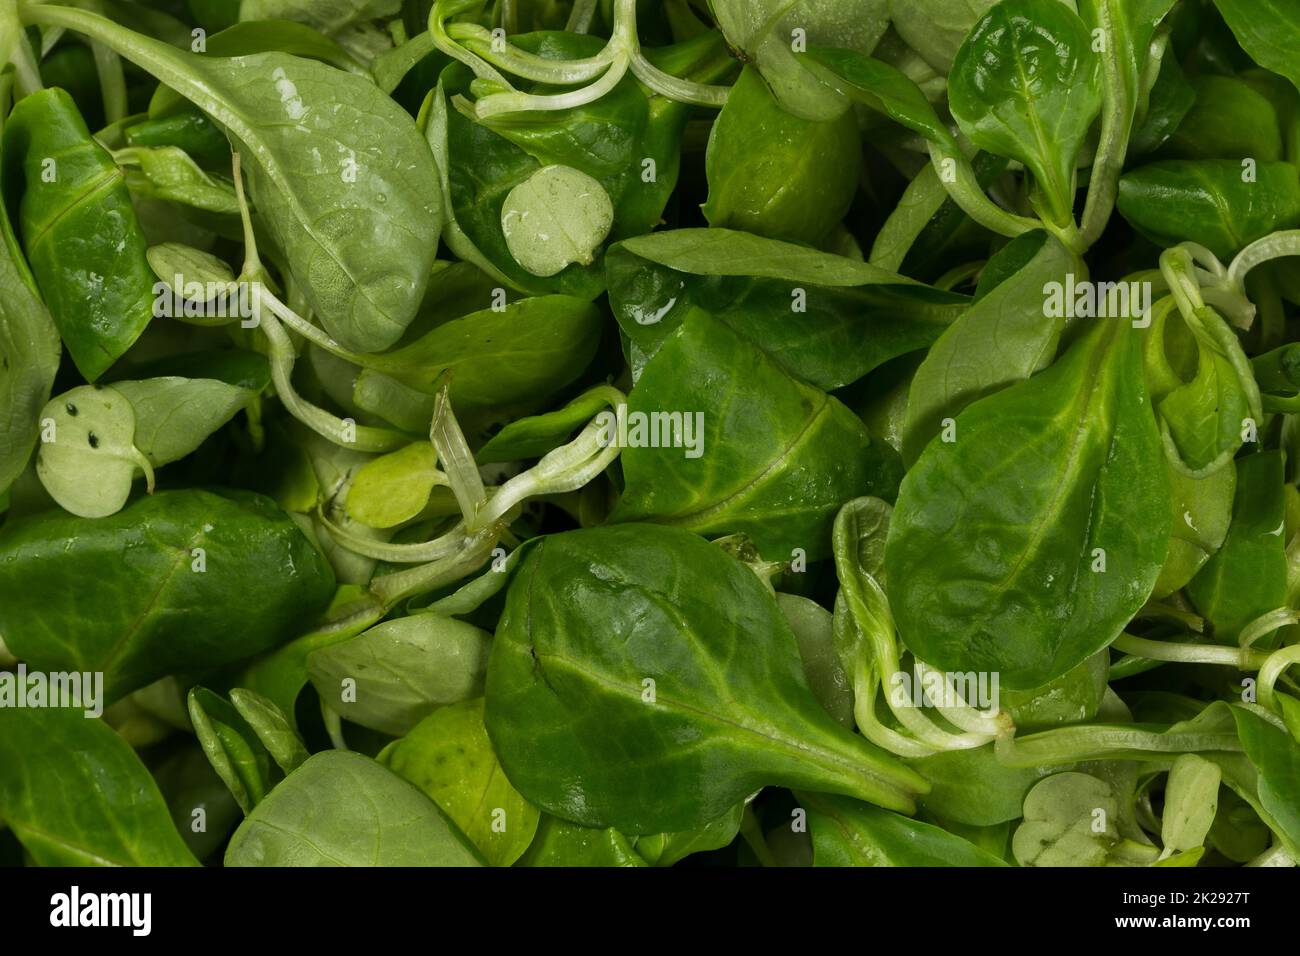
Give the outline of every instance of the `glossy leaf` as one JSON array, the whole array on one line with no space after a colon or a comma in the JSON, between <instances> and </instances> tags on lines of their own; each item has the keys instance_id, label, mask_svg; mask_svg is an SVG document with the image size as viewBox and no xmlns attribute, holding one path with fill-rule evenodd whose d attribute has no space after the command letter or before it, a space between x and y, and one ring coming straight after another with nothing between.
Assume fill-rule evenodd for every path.
<instances>
[{"instance_id":1,"label":"glossy leaf","mask_svg":"<svg viewBox=\"0 0 1300 956\"><path fill-rule=\"evenodd\" d=\"M1260 65L1285 76L1300 90L1300 68L1294 55L1296 43L1300 41L1300 12L1284 0L1215 0L1215 5L1242 46Z\"/></svg>"},{"instance_id":2,"label":"glossy leaf","mask_svg":"<svg viewBox=\"0 0 1300 956\"><path fill-rule=\"evenodd\" d=\"M1046 214L1059 224L1071 220L1075 160L1102 101L1099 62L1081 19L1058 0L1004 0L983 16L958 50L949 79L949 105L964 134L979 148L1023 162L1033 173L1037 188L1043 193Z\"/></svg>"},{"instance_id":3,"label":"glossy leaf","mask_svg":"<svg viewBox=\"0 0 1300 956\"><path fill-rule=\"evenodd\" d=\"M1145 165L1124 175L1120 182L1118 210L1139 232L1166 246L1182 241L1197 241L1226 260L1248 244L1272 232L1300 225L1300 172L1288 163L1259 163L1252 182L1244 178L1248 173L1237 160L1171 160Z\"/></svg>"},{"instance_id":4,"label":"glossy leaf","mask_svg":"<svg viewBox=\"0 0 1300 956\"><path fill-rule=\"evenodd\" d=\"M0 538L0 630L11 650L36 668L104 671L106 692L114 698L168 674L216 668L277 645L325 605L333 591L333 579L323 559L293 522L267 499L243 493L216 494L195 489L161 492L136 502L112 517L91 521L52 511L6 525Z\"/></svg>"},{"instance_id":5,"label":"glossy leaf","mask_svg":"<svg viewBox=\"0 0 1300 956\"><path fill-rule=\"evenodd\" d=\"M783 784L850 794L908 811L920 779L837 724L821 708L805 684L795 641L769 592L750 571L717 548L684 531L639 524L571 532L547 538L529 553L511 586L489 664L486 722L493 744L511 781L527 799L548 811L588 826L613 826L629 834L681 831L704 825L765 784Z\"/></svg>"},{"instance_id":6,"label":"glossy leaf","mask_svg":"<svg viewBox=\"0 0 1300 956\"><path fill-rule=\"evenodd\" d=\"M6 491L26 466L38 438L40 410L48 400L61 355L59 335L52 318L36 290L35 283L19 250L7 214L0 210L0 494Z\"/></svg>"},{"instance_id":7,"label":"glossy leaf","mask_svg":"<svg viewBox=\"0 0 1300 956\"><path fill-rule=\"evenodd\" d=\"M821 388L832 389L854 382L892 357L929 346L962 313L967 298L910 283L896 274L854 260L732 230L681 229L647 235L618 244L606 257L611 306L629 343L629 360L636 378L693 308L701 308L751 341L795 375Z\"/></svg>"},{"instance_id":8,"label":"glossy leaf","mask_svg":"<svg viewBox=\"0 0 1300 956\"><path fill-rule=\"evenodd\" d=\"M726 104L712 127L706 157L709 196L702 208L706 219L714 228L729 228L793 242L817 243L842 219L857 189L860 143L856 120L850 111L830 120L810 122L783 110L754 67L746 67L729 93ZM771 188L772 183L782 184L776 191Z\"/></svg>"},{"instance_id":9,"label":"glossy leaf","mask_svg":"<svg viewBox=\"0 0 1300 956\"><path fill-rule=\"evenodd\" d=\"M50 7L42 12L42 21L79 30L143 68L189 99L222 126L246 160L253 202L312 307L332 335L349 348L361 351L379 350L395 342L413 318L429 274L441 225L441 196L431 155L409 116L366 79L278 51L240 57L204 57L182 52L88 13ZM388 250L381 258L372 254L377 246Z\"/></svg>"},{"instance_id":10,"label":"glossy leaf","mask_svg":"<svg viewBox=\"0 0 1300 956\"><path fill-rule=\"evenodd\" d=\"M124 178L111 156L91 136L69 94L53 88L22 99L4 126L5 181L8 192L23 188L18 213L23 245L45 300L76 365L87 380L94 381L128 349L152 319L154 278L145 256L147 244L131 202Z\"/></svg>"},{"instance_id":11,"label":"glossy leaf","mask_svg":"<svg viewBox=\"0 0 1300 956\"><path fill-rule=\"evenodd\" d=\"M523 867L643 867L648 864L636 851L628 837L613 828L599 829L581 826L543 813L533 843L516 865Z\"/></svg>"},{"instance_id":12,"label":"glossy leaf","mask_svg":"<svg viewBox=\"0 0 1300 956\"><path fill-rule=\"evenodd\" d=\"M890 600L903 641L928 663L946 671L998 671L1005 687L1024 688L1047 683L1111 642L1145 601L1155 583L1167 551L1169 485L1160 458L1158 438L1141 383L1138 343L1124 320L1098 323L1047 371L972 405L956 419L956 442L933 442L904 480L891 525L885 565L891 585ZM962 534L980 537L959 545Z\"/></svg>"}]
</instances>

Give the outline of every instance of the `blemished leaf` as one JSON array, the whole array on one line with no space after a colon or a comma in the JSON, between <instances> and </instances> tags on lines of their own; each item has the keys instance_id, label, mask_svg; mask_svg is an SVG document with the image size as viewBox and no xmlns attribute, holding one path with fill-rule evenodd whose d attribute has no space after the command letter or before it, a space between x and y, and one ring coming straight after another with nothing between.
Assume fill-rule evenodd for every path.
<instances>
[{"instance_id":1,"label":"blemished leaf","mask_svg":"<svg viewBox=\"0 0 1300 956\"><path fill-rule=\"evenodd\" d=\"M440 708L380 754L380 762L415 784L437 803L493 866L512 865L533 841L540 815L510 784L493 751L483 721L483 699L479 698Z\"/></svg>"}]
</instances>

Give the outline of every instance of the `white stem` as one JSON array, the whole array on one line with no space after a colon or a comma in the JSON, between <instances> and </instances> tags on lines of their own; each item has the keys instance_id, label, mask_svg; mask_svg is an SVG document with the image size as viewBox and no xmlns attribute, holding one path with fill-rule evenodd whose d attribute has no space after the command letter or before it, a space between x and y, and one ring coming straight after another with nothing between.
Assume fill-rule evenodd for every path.
<instances>
[{"instance_id":1,"label":"white stem","mask_svg":"<svg viewBox=\"0 0 1300 956\"><path fill-rule=\"evenodd\" d=\"M1237 255L1227 270L1228 281L1238 288L1244 288L1244 281L1247 274L1259 265L1277 258L1300 256L1300 230L1288 230L1274 233L1250 244Z\"/></svg>"}]
</instances>

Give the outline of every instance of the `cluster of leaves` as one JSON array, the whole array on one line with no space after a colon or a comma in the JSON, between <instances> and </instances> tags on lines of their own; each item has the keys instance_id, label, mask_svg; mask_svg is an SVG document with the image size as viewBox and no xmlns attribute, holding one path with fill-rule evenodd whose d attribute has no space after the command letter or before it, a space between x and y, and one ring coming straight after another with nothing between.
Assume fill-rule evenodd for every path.
<instances>
[{"instance_id":1,"label":"cluster of leaves","mask_svg":"<svg viewBox=\"0 0 1300 956\"><path fill-rule=\"evenodd\" d=\"M686 859L744 865L1295 865L1300 853L1300 508L1300 9L1249 0L84 0L0 2L0 861L46 865L672 865ZM75 706L34 707L13 692L34 674L85 675Z\"/></svg>"}]
</instances>

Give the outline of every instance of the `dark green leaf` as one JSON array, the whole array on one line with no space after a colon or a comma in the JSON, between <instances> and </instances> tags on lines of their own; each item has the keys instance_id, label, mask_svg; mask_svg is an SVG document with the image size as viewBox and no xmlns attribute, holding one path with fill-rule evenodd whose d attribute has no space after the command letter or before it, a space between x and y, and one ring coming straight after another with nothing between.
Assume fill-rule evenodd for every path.
<instances>
[{"instance_id":1,"label":"dark green leaf","mask_svg":"<svg viewBox=\"0 0 1300 956\"><path fill-rule=\"evenodd\" d=\"M334 586L328 566L294 523L267 499L243 493L215 494L195 489L163 492L141 499L112 517L91 521L53 511L6 525L0 536L0 628L11 650L36 668L103 671L108 695L114 698L170 673L209 670L265 650L288 638L326 604Z\"/></svg>"},{"instance_id":2,"label":"dark green leaf","mask_svg":"<svg viewBox=\"0 0 1300 956\"><path fill-rule=\"evenodd\" d=\"M547 538L531 551L511 586L489 664L486 726L508 776L524 796L547 811L591 826L613 826L629 834L681 831L705 825L767 783L854 795L908 812L920 781L910 771L835 723L816 702L803 677L796 644L773 599L753 573L719 549L684 531L639 524L577 531Z\"/></svg>"}]
</instances>

